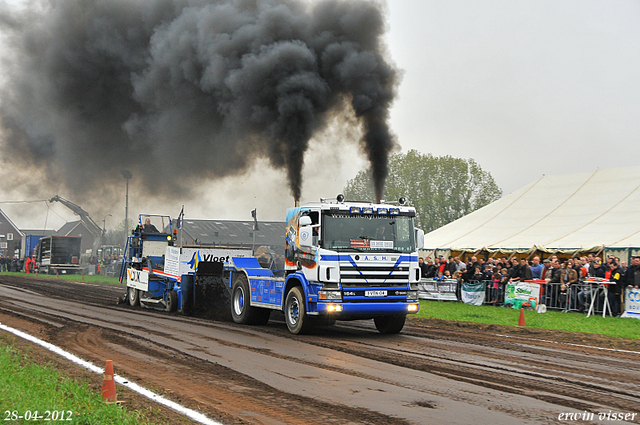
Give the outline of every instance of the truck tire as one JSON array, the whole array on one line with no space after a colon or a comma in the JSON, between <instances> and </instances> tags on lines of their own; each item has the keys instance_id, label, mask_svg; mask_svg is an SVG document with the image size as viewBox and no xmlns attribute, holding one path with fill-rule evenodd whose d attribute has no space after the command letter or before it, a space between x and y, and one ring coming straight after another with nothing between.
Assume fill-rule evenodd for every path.
<instances>
[{"instance_id":1,"label":"truck tire","mask_svg":"<svg viewBox=\"0 0 640 425\"><path fill-rule=\"evenodd\" d=\"M178 308L178 296L176 292L177 291L172 290L167 293L166 302L166 311L171 312L175 312Z\"/></svg>"},{"instance_id":2,"label":"truck tire","mask_svg":"<svg viewBox=\"0 0 640 425\"><path fill-rule=\"evenodd\" d=\"M264 317L259 316L261 315L263 309L259 309L255 307L250 306L250 289L247 278L244 274L239 273L238 277L235 277L232 289L231 300L231 314L235 323L244 324L264 324Z\"/></svg>"},{"instance_id":3,"label":"truck tire","mask_svg":"<svg viewBox=\"0 0 640 425\"><path fill-rule=\"evenodd\" d=\"M193 316L193 295L194 285L193 276L188 274L182 276L181 286L182 290L181 297L182 304L180 308L181 313L186 316Z\"/></svg>"},{"instance_id":4,"label":"truck tire","mask_svg":"<svg viewBox=\"0 0 640 425\"><path fill-rule=\"evenodd\" d=\"M127 287L127 297L131 306L138 306L140 303L140 294L138 290L134 288L130 287Z\"/></svg>"},{"instance_id":5,"label":"truck tire","mask_svg":"<svg viewBox=\"0 0 640 425\"><path fill-rule=\"evenodd\" d=\"M313 329L314 321L306 315L306 305L304 296L303 296L301 287L295 286L287 293L285 304L285 321L289 331L293 334L304 334L309 332Z\"/></svg>"},{"instance_id":6,"label":"truck tire","mask_svg":"<svg viewBox=\"0 0 640 425\"><path fill-rule=\"evenodd\" d=\"M406 315L401 315L399 316L383 316L375 317L374 320L375 325L379 332L383 334L395 334L399 333L402 329L405 323L406 319Z\"/></svg>"}]
</instances>

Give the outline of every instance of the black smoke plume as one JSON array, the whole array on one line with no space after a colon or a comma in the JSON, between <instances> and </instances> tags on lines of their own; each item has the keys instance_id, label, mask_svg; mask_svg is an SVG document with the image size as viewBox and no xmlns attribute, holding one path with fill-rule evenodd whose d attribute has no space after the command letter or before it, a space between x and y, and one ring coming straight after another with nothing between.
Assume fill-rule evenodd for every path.
<instances>
[{"instance_id":1,"label":"black smoke plume","mask_svg":"<svg viewBox=\"0 0 640 425\"><path fill-rule=\"evenodd\" d=\"M4 82L0 90L0 132L5 170L36 169L45 174L47 182L61 186L84 198L94 188L122 180L120 170L130 169L152 196L188 195L188 188L217 178L245 172L257 157L266 157L274 167L286 169L290 189L296 201L301 195L303 159L312 136L347 113L355 114L362 126L362 143L372 166L376 190L379 198L387 175L387 158L395 143L388 126L388 111L399 81L398 71L386 60L382 41L385 25L383 6L376 2L356 0L238 0L234 1L160 0L50 0L32 4L28 9L15 10L0 2L0 29L10 50L3 57Z\"/></svg>"}]
</instances>

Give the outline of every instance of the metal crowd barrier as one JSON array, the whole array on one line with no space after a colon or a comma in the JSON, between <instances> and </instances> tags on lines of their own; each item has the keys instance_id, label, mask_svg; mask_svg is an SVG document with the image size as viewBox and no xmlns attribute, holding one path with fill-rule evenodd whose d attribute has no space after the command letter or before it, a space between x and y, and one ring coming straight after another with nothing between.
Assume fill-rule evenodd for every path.
<instances>
[{"instance_id":1,"label":"metal crowd barrier","mask_svg":"<svg viewBox=\"0 0 640 425\"><path fill-rule=\"evenodd\" d=\"M566 293L561 290L561 283L540 283L540 303L545 304L547 309L568 312L587 312L591 304L591 297L596 296L593 314L602 314L604 306L604 292L600 286L594 283L585 282L567 285ZM454 301L458 300L456 293L458 282L453 279L440 281L432 279L423 279L419 284L419 298L427 300ZM469 283L485 283L485 297L483 305L503 306L505 299L505 284L499 284L495 289L492 281L473 281ZM609 297L613 296L609 291Z\"/></svg>"},{"instance_id":2,"label":"metal crowd barrier","mask_svg":"<svg viewBox=\"0 0 640 425\"><path fill-rule=\"evenodd\" d=\"M605 301L604 291L601 286L595 283L584 282L582 283L575 283L567 286L565 296L561 290L561 283L551 283L543 284L544 290L544 295L543 299L548 309L567 312L572 311L577 312L581 311L586 313L589 309L592 297L595 296L594 309L594 314L602 314L604 307L604 299ZM612 297L611 292L608 297Z\"/></svg>"}]
</instances>

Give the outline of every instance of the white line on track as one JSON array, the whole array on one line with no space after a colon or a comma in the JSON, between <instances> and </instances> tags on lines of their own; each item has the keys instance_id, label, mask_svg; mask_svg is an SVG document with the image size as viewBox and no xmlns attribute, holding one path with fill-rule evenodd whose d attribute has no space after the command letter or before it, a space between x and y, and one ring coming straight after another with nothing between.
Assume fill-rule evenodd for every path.
<instances>
[{"instance_id":1,"label":"white line on track","mask_svg":"<svg viewBox=\"0 0 640 425\"><path fill-rule=\"evenodd\" d=\"M204 425L222 425L221 423L210 419L200 413L182 406L172 401L166 399L116 374L114 374L114 378L115 382L128 388L154 401L186 416ZM103 369L68 352L54 345L18 330L7 326L0 323L0 329L4 330L29 341L39 345L95 373L100 374L105 373Z\"/></svg>"}]
</instances>

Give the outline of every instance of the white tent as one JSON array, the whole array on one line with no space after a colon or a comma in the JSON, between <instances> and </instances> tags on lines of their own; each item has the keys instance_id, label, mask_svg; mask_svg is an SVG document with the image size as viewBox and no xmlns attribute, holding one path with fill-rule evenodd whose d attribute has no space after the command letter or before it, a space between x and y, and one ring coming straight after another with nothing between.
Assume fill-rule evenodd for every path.
<instances>
[{"instance_id":1,"label":"white tent","mask_svg":"<svg viewBox=\"0 0 640 425\"><path fill-rule=\"evenodd\" d=\"M633 249L640 247L640 166L627 168L605 169L573 174L546 176L490 204L436 230L425 235L425 248L456 251L505 250L530 250L536 248L550 250L588 249L597 246L605 247L609 251L638 251Z\"/></svg>"}]
</instances>

